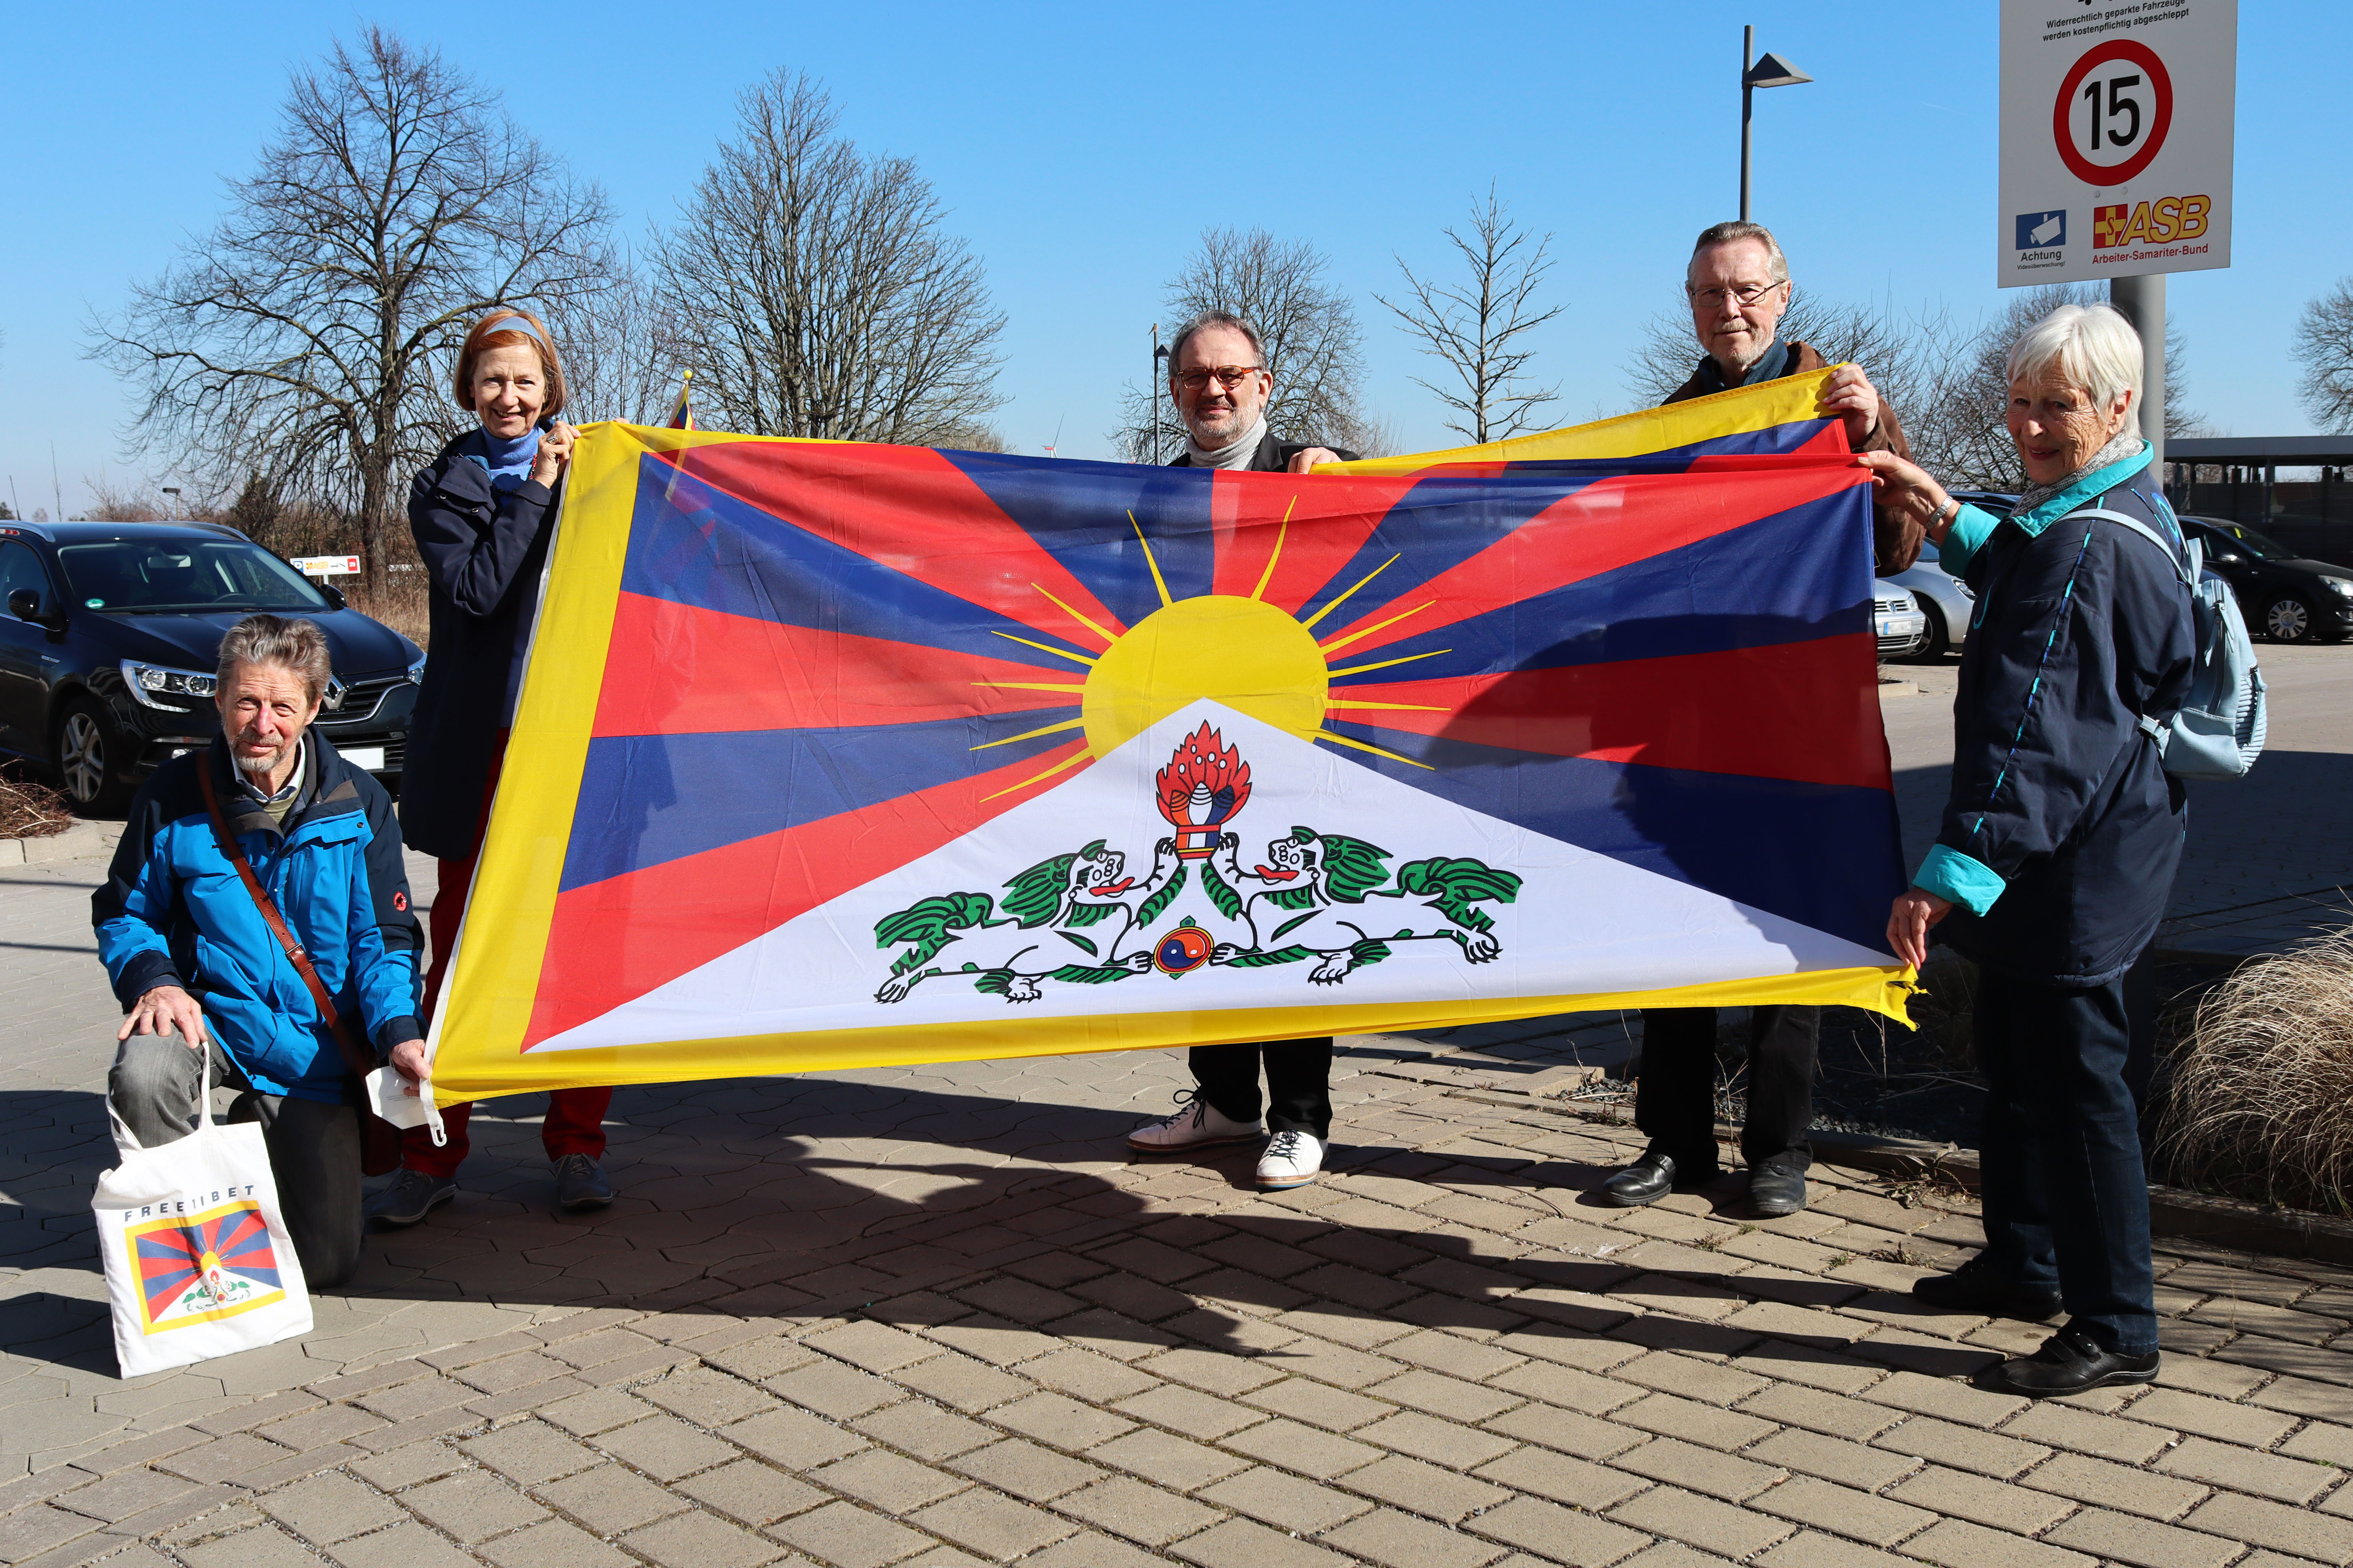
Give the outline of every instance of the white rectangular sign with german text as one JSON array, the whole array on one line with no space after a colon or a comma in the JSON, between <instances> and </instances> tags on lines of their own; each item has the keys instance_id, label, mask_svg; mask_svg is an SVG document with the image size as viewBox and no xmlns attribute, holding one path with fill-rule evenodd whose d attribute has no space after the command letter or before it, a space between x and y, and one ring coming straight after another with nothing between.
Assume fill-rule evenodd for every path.
<instances>
[{"instance_id":1,"label":"white rectangular sign with german text","mask_svg":"<svg viewBox=\"0 0 2353 1568\"><path fill-rule=\"evenodd\" d=\"M2001 16L2000 153L1997 281L2011 287L2223 268L2229 266L2238 0L2003 0Z\"/></svg>"}]
</instances>

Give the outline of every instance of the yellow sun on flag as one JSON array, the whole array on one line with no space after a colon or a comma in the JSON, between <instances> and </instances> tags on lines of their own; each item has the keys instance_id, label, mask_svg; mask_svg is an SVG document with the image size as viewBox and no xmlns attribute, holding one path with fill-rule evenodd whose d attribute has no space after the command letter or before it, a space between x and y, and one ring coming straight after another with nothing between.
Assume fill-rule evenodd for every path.
<instances>
[{"instance_id":1,"label":"yellow sun on flag","mask_svg":"<svg viewBox=\"0 0 2353 1568\"><path fill-rule=\"evenodd\" d=\"M1081 716L974 747L975 752L1052 733L1083 730L1086 748L1000 794L1010 794L1084 762L1099 759L1167 716L1201 699L1215 700L1308 742L1328 742L1423 768L1428 764L1323 728L1327 712L1337 710L1444 710L1434 706L1350 700L1332 692L1331 679L1451 652L1442 648L1366 664L1334 668L1330 658L1345 646L1431 606L1429 601L1345 636L1318 643L1312 629L1397 561L1395 554L1303 620L1262 599L1287 536L1288 508L1266 565L1250 597L1214 595L1175 600L1133 512L1129 512L1162 605L1124 633L1113 634L1033 583L1035 591L1106 642L1105 651L1090 658L1002 632L996 634L1089 667L1082 681L1072 683L981 682L992 686L1071 692L1079 697Z\"/></svg>"}]
</instances>

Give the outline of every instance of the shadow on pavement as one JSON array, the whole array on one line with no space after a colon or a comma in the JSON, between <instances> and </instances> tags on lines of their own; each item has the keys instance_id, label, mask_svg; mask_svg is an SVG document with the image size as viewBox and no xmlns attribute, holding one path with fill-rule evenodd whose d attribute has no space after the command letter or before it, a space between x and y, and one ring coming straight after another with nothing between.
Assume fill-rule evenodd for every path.
<instances>
[{"instance_id":1,"label":"shadow on pavement","mask_svg":"<svg viewBox=\"0 0 2353 1568\"><path fill-rule=\"evenodd\" d=\"M621 1195L610 1209L581 1217L549 1213L553 1184L538 1144L536 1096L484 1102L459 1198L414 1228L371 1237L363 1270L328 1306L452 1301L512 1307L624 1305L754 1318L863 1312L888 1321L957 1322L956 1336L1039 1328L1071 1339L1185 1344L1282 1365L1303 1352L1264 1342L1263 1316L1315 1302L1345 1343L1347 1314L1377 1321L1409 1298L1422 1326L1493 1331L1535 1319L1535 1332L1799 1361L1831 1356L1870 1325L1808 1310L1857 1304L1884 1324L1926 1316L1905 1297L1793 1270L1735 1273L1711 1252L1599 1224L1595 1189L1616 1167L1567 1159L1443 1157L1381 1144L1336 1144L1332 1162L1347 1196L1315 1212L1262 1201L1208 1218L1172 1214L1135 1188L1164 1179L1248 1189L1256 1155L1247 1147L1135 1163L1149 1173L1113 1182L1135 1114L1063 1103L995 1099L896 1083L807 1078L623 1089L616 1098L607 1164ZM32 1364L111 1375L113 1357L88 1205L92 1182L113 1157L97 1094L0 1095L0 1180L25 1205L5 1224L6 1265L79 1274L88 1296L37 1287L0 1304L0 1347ZM1546 1248L1516 1257L1482 1253L1475 1229L1419 1230L1349 1215L1396 1184L1388 1220L1431 1200L1427 1177L1443 1171L1445 1188L1475 1204L1482 1185L1540 1197L1558 1216L1515 1234ZM1923 1342L1905 1363L1930 1375L1969 1373L2000 1357L1976 1346ZM1794 1310L1761 1345L1757 1327L1713 1323L1756 1301ZM1709 1194L1722 1217L1739 1218L1736 1189ZM1082 1282L1058 1277L1080 1249L1092 1259Z\"/></svg>"}]
</instances>

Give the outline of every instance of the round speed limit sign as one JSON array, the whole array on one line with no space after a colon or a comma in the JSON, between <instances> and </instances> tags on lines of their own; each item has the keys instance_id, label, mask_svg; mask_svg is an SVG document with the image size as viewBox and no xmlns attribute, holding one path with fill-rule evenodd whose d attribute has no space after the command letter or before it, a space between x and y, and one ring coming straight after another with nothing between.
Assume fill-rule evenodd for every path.
<instances>
[{"instance_id":1,"label":"round speed limit sign","mask_svg":"<svg viewBox=\"0 0 2353 1568\"><path fill-rule=\"evenodd\" d=\"M2161 58L2145 45L2127 39L2115 39L2094 47L2081 57L2063 78L2053 109L2053 133L2058 152L2069 171L2095 188L2126 184L2150 164L2163 146L2173 118L2174 91Z\"/></svg>"}]
</instances>

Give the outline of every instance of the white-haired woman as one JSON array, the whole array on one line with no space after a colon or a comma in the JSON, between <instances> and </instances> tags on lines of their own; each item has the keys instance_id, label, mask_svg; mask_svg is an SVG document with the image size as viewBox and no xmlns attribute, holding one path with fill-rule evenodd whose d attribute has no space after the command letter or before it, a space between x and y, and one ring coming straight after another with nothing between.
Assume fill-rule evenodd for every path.
<instances>
[{"instance_id":1,"label":"white-haired woman","mask_svg":"<svg viewBox=\"0 0 2353 1568\"><path fill-rule=\"evenodd\" d=\"M2137 428L2143 353L2134 329L2112 308L2064 305L2020 338L2009 355L2009 427L2031 485L2006 519L1957 502L1921 469L1887 453L1864 454L1886 504L1912 509L1979 600L1959 671L1952 785L1937 839L1891 913L1889 944L1907 963L1923 963L1929 927L1980 966L1973 1042L1989 1093L1982 1140L1985 1249L1957 1271L1919 1280L1915 1293L1936 1305L2042 1321L2065 1307L2070 1320L2034 1356L2010 1361L1997 1375L2013 1392L2037 1397L2152 1379L2158 1365L2146 1181L2126 1063L2131 1037L2123 981L2157 931L2179 858L2186 824L2185 799L2141 721L2176 711L2188 688L2194 653L2189 603L2174 562L2186 550ZM2116 520L2120 515L2156 531L2167 548Z\"/></svg>"}]
</instances>

